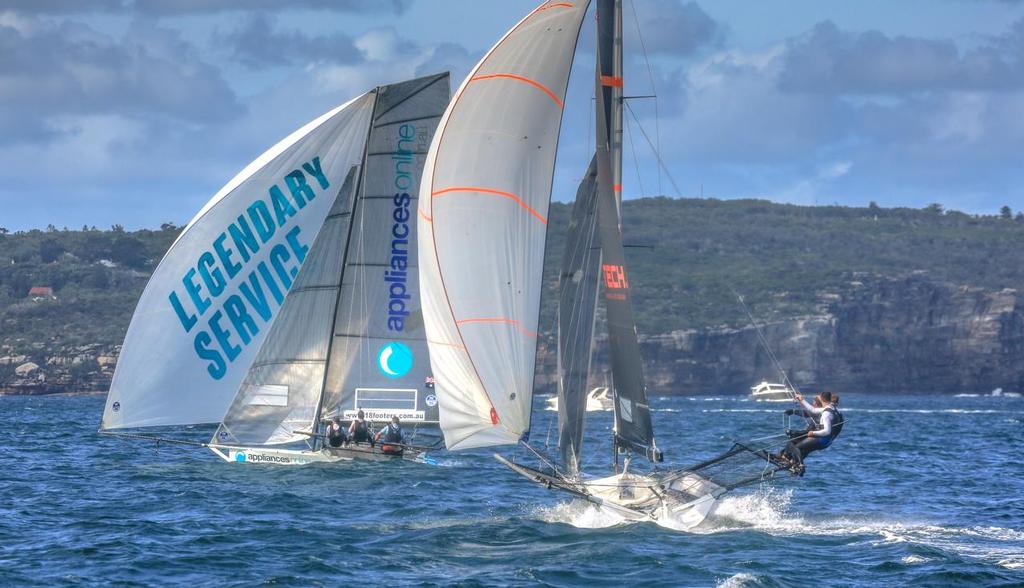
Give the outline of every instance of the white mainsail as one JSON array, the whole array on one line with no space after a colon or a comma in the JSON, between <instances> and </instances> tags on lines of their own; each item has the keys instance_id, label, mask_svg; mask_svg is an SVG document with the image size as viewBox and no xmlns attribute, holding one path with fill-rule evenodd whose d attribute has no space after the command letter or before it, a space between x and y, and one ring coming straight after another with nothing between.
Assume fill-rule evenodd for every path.
<instances>
[{"instance_id":1,"label":"white mainsail","mask_svg":"<svg viewBox=\"0 0 1024 588\"><path fill-rule=\"evenodd\" d=\"M139 301L128 330L104 410L101 429L218 422L224 414L272 324L351 167L362 160L374 99L369 92L331 111L303 127L261 155L219 191L189 223L156 268Z\"/></svg>"},{"instance_id":2,"label":"white mainsail","mask_svg":"<svg viewBox=\"0 0 1024 588\"><path fill-rule=\"evenodd\" d=\"M462 84L445 113L428 154L418 210L421 294L427 335L440 406L441 426L449 449L516 443L529 430L536 352L536 342L547 219L563 102L578 36L589 2L581 0L574 2L545 2L521 21L494 46Z\"/></svg>"},{"instance_id":3,"label":"white mainsail","mask_svg":"<svg viewBox=\"0 0 1024 588\"><path fill-rule=\"evenodd\" d=\"M214 443L253 446L276 445L308 440L317 427L321 413L352 418L344 409L366 408L370 418L379 413L400 415L404 422L426 422L430 407L425 405L429 360L419 319L417 282L408 278L409 268L415 271L415 257L409 254L415 239L411 224L425 153L449 96L448 73L378 87L363 165L353 167L335 199L332 208L269 333L213 439ZM390 358L383 353L399 348L406 357Z\"/></svg>"}]
</instances>

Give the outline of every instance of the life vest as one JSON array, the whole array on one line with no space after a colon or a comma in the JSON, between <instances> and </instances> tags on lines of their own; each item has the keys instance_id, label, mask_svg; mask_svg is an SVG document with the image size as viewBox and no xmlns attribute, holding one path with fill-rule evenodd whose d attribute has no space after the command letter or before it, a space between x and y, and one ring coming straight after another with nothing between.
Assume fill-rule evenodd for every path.
<instances>
[{"instance_id":1,"label":"life vest","mask_svg":"<svg viewBox=\"0 0 1024 588\"><path fill-rule=\"evenodd\" d=\"M332 427L327 430L327 437L329 442L332 447L338 447L344 442L345 436L344 431L340 428L336 429Z\"/></svg>"},{"instance_id":2,"label":"life vest","mask_svg":"<svg viewBox=\"0 0 1024 588\"><path fill-rule=\"evenodd\" d=\"M831 433L829 436L829 444L837 438L840 434L845 420L842 414L833 404L825 408L825 411L830 411L832 414Z\"/></svg>"},{"instance_id":3,"label":"life vest","mask_svg":"<svg viewBox=\"0 0 1024 588\"><path fill-rule=\"evenodd\" d=\"M402 433L401 428L393 425L389 424L385 432L384 437L384 441L391 443L402 443Z\"/></svg>"},{"instance_id":4,"label":"life vest","mask_svg":"<svg viewBox=\"0 0 1024 588\"><path fill-rule=\"evenodd\" d=\"M370 436L368 428L365 420L357 420L355 427L353 431L353 437L361 440L368 439Z\"/></svg>"}]
</instances>

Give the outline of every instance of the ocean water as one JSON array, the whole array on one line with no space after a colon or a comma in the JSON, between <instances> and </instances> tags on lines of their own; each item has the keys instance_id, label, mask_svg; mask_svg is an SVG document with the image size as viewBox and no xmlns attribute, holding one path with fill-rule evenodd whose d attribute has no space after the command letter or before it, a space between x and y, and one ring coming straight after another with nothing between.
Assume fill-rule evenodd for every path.
<instances>
[{"instance_id":1,"label":"ocean water","mask_svg":"<svg viewBox=\"0 0 1024 588\"><path fill-rule=\"evenodd\" d=\"M224 463L204 449L119 440L96 434L103 397L0 397L0 586L98 585L335 586L345 585L756 586L1024 586L1024 399L1004 396L874 396L849 394L842 399L848 423L835 446L810 458L805 478L723 497L710 518L691 534L644 523L616 524L564 496L527 483L494 461L487 451L435 455L438 464L358 462L297 467ZM782 426L781 405L730 397L654 398L656 431L667 460L682 466L729 446L729 439L777 433ZM591 413L588 470L607 473L609 413ZM535 444L555 438L552 412L537 410L532 431ZM204 441L211 429L200 426L184 434Z\"/></svg>"}]
</instances>

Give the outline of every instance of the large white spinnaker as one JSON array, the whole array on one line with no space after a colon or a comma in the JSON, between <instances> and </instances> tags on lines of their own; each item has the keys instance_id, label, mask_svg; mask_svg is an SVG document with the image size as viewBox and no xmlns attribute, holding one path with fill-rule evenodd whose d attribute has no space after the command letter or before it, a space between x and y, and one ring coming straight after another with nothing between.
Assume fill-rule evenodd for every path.
<instances>
[{"instance_id":1,"label":"large white spinnaker","mask_svg":"<svg viewBox=\"0 0 1024 588\"><path fill-rule=\"evenodd\" d=\"M101 428L109 429L216 422L222 418L270 327L351 167L361 163L375 97L367 93L321 116L268 150L223 187L188 225L158 265L140 299L128 330L106 403Z\"/></svg>"},{"instance_id":2,"label":"large white spinnaker","mask_svg":"<svg viewBox=\"0 0 1024 588\"><path fill-rule=\"evenodd\" d=\"M579 0L572 2L545 2L521 21L483 58L462 84L447 110L427 156L418 209L421 300L446 445L452 449L516 443L529 430L547 219L558 137L565 93L579 31L590 2Z\"/></svg>"}]
</instances>

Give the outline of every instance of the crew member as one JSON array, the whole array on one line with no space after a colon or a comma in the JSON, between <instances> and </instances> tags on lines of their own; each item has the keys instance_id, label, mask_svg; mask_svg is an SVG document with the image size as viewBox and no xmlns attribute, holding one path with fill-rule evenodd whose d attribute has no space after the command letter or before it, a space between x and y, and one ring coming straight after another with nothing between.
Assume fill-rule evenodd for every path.
<instances>
[{"instance_id":1,"label":"crew member","mask_svg":"<svg viewBox=\"0 0 1024 588\"><path fill-rule=\"evenodd\" d=\"M342 426L341 421L339 417L334 417L326 429L326 435L329 445L334 448L340 447L347 441L347 437L345 431Z\"/></svg>"},{"instance_id":2,"label":"crew member","mask_svg":"<svg viewBox=\"0 0 1024 588\"><path fill-rule=\"evenodd\" d=\"M390 422L387 426L376 433L374 440L381 443L381 449L383 453L390 455L396 455L401 456L404 452L404 433L401 427L398 416L393 416ZM380 441L383 436L383 442Z\"/></svg>"},{"instance_id":3,"label":"crew member","mask_svg":"<svg viewBox=\"0 0 1024 588\"><path fill-rule=\"evenodd\" d=\"M366 420L364 411L360 409L357 414L357 418L352 421L348 430L349 441L356 443L369 443L373 448L374 444L374 438L371 433L370 428Z\"/></svg>"},{"instance_id":4,"label":"crew member","mask_svg":"<svg viewBox=\"0 0 1024 588\"><path fill-rule=\"evenodd\" d=\"M825 390L819 397L821 406L815 406L807 402L801 394L794 395L811 418L817 417L818 427L794 438L787 446L784 452L801 476L804 470L803 461L811 452L827 448L841 432L845 419L837 407L839 396Z\"/></svg>"}]
</instances>

